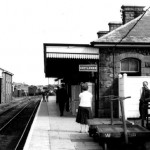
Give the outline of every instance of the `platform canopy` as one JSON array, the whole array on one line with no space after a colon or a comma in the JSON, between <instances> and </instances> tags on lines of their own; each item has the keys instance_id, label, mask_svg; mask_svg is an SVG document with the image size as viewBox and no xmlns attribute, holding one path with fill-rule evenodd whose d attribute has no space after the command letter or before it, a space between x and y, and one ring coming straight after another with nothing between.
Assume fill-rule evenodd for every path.
<instances>
[{"instance_id":1,"label":"platform canopy","mask_svg":"<svg viewBox=\"0 0 150 150\"><path fill-rule=\"evenodd\" d=\"M69 46L47 46L46 49L46 58L56 58L71 59L99 59L98 50L98 49L91 47L83 47L75 46L71 46L67 45Z\"/></svg>"},{"instance_id":2,"label":"platform canopy","mask_svg":"<svg viewBox=\"0 0 150 150\"><path fill-rule=\"evenodd\" d=\"M79 65L84 64L88 65L89 64L97 64L97 62L99 59L99 49L97 48L93 48L92 46L84 44L44 44L44 66L45 76L47 77L62 78L66 77L67 78L74 78L75 75L77 79L78 78L82 76L80 72L79 71Z\"/></svg>"}]
</instances>

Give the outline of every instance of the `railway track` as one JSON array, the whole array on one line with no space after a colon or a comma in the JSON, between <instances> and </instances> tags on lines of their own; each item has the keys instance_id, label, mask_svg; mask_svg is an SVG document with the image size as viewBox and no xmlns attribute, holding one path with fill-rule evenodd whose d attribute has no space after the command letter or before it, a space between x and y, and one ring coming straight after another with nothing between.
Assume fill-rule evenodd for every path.
<instances>
[{"instance_id":1,"label":"railway track","mask_svg":"<svg viewBox=\"0 0 150 150\"><path fill-rule=\"evenodd\" d=\"M27 102L29 98L27 97L24 98L18 101L14 101L6 104L0 105L0 116L1 116L6 112L16 107L16 106L21 104L22 103Z\"/></svg>"},{"instance_id":2,"label":"railway track","mask_svg":"<svg viewBox=\"0 0 150 150\"><path fill-rule=\"evenodd\" d=\"M0 122L0 150L19 150L23 149L24 143L26 140L26 138L30 129L30 127L34 118L34 116L39 105L41 97L35 97L34 98L30 98L32 99L26 103L22 104L23 105L19 105L14 109L10 111L12 112L7 112L7 113L0 116L0 118L2 118Z\"/></svg>"},{"instance_id":3,"label":"railway track","mask_svg":"<svg viewBox=\"0 0 150 150\"><path fill-rule=\"evenodd\" d=\"M0 127L4 124L6 124L4 123L8 121L6 120L10 120L18 111L22 109L22 107L24 107L27 103L28 105L28 100L25 98L24 100L17 102L14 104L10 104L7 106L6 107L4 110L2 107L3 111L1 111L0 116L1 120L0 118Z\"/></svg>"}]
</instances>

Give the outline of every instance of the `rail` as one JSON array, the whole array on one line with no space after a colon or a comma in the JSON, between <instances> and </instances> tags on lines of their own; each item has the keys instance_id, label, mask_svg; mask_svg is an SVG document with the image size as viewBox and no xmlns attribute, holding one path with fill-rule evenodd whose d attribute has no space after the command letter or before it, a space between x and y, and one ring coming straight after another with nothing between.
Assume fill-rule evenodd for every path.
<instances>
[{"instance_id":1,"label":"rail","mask_svg":"<svg viewBox=\"0 0 150 150\"><path fill-rule=\"evenodd\" d=\"M18 143L17 143L15 148L13 149L15 150L19 150L19 146L21 142L21 140L22 140L25 133L28 127L30 122L31 122L31 120L34 115L35 111L36 111L39 104L38 102L36 105L37 106L35 106L33 111L25 127L19 140Z\"/></svg>"},{"instance_id":2,"label":"rail","mask_svg":"<svg viewBox=\"0 0 150 150\"><path fill-rule=\"evenodd\" d=\"M8 149L19 150L21 146L20 147L21 143L23 146L24 135L28 132L26 132L29 127L30 124L39 104L40 100L35 99L35 100L28 101L28 104L27 104L20 110L8 121L3 125L0 129L1 134L7 135L8 137L8 141L4 142L3 144L3 146L5 142L5 144ZM12 144L10 145L6 143L11 143L10 140L13 142L13 146ZM23 117L25 114L25 118ZM11 137L8 136L11 135Z\"/></svg>"}]
</instances>

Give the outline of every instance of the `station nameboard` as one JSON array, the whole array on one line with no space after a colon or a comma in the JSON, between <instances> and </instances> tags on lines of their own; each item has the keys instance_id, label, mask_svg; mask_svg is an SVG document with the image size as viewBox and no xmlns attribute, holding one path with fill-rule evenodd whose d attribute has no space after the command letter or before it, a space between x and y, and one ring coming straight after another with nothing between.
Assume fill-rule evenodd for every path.
<instances>
[{"instance_id":1,"label":"station nameboard","mask_svg":"<svg viewBox=\"0 0 150 150\"><path fill-rule=\"evenodd\" d=\"M79 65L79 71L82 72L97 72L98 68L97 70L97 65L95 64L91 64L87 65L85 64L81 64L83 65Z\"/></svg>"}]
</instances>

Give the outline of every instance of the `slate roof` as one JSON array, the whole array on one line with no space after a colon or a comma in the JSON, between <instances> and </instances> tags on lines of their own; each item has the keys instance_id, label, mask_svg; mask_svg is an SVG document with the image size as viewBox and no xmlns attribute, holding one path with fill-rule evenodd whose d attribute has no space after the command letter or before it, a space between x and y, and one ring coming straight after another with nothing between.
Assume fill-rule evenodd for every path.
<instances>
[{"instance_id":1,"label":"slate roof","mask_svg":"<svg viewBox=\"0 0 150 150\"><path fill-rule=\"evenodd\" d=\"M137 24L131 31L122 41L121 40L136 23L139 19L141 16L140 14L140 16L125 24L112 31L96 40L90 43L92 44L96 43L98 44L102 44L108 43L106 44L112 43L116 43L121 42L122 44L129 43L135 44L138 43L138 44L141 43L146 44L150 43L150 11L147 11L142 18Z\"/></svg>"}]
</instances>

